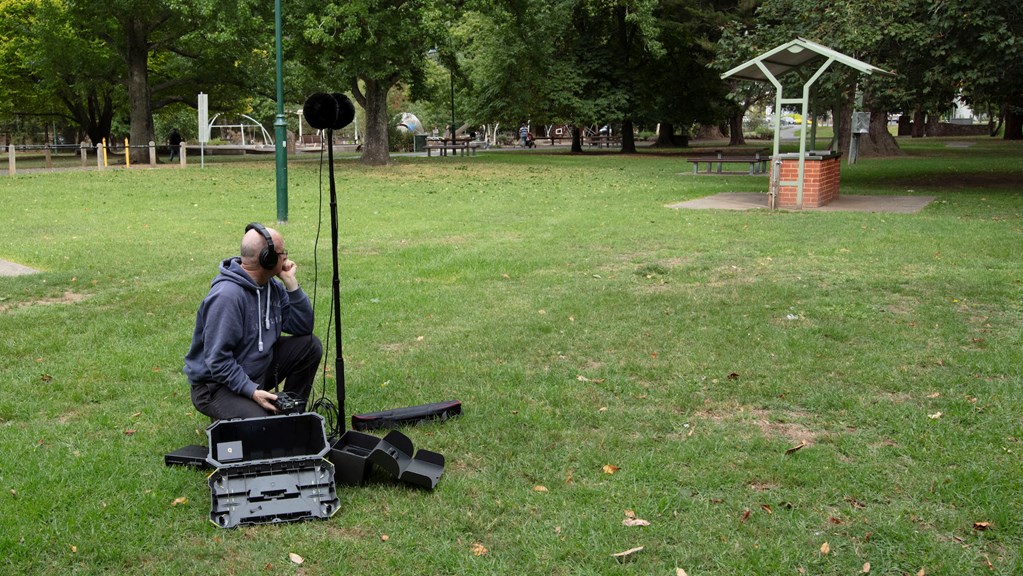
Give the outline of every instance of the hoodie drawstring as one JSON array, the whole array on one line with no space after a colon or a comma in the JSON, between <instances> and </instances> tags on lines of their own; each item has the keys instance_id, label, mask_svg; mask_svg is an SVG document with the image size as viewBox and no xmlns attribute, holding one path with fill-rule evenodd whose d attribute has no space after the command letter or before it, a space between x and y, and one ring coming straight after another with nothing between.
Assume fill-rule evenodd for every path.
<instances>
[{"instance_id":1,"label":"hoodie drawstring","mask_svg":"<svg viewBox=\"0 0 1023 576\"><path fill-rule=\"evenodd\" d=\"M270 295L269 284L267 288L268 291L264 322L265 322L265 327L268 331L270 328L270 323L269 319L270 313ZM258 349L261 353L264 349L262 336L263 326L260 324L258 333ZM262 307L261 298L261 289L257 288L257 324L259 324L258 315L259 311Z\"/></svg>"}]
</instances>

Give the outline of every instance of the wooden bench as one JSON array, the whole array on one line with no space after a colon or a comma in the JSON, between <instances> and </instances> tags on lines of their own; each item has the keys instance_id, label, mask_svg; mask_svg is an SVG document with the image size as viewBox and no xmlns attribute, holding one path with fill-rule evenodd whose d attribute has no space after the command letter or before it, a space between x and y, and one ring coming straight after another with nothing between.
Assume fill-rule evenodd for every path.
<instances>
[{"instance_id":1,"label":"wooden bench","mask_svg":"<svg viewBox=\"0 0 1023 576\"><path fill-rule=\"evenodd\" d=\"M606 147L610 147L613 145L621 145L621 138L612 136L601 135L599 136L589 136L585 138L585 143L591 146Z\"/></svg>"},{"instance_id":2,"label":"wooden bench","mask_svg":"<svg viewBox=\"0 0 1023 576\"><path fill-rule=\"evenodd\" d=\"M699 174L699 168L702 163L706 163L707 167L706 174L714 173L713 170L715 163L717 167L716 174L723 174L723 165L728 164L748 164L748 174L753 175L767 172L767 166L770 158L767 153L767 148L754 151L753 155L725 155L722 150L716 150L714 156L687 157L687 162L693 163L693 170L694 174Z\"/></svg>"},{"instance_id":3,"label":"wooden bench","mask_svg":"<svg viewBox=\"0 0 1023 576\"><path fill-rule=\"evenodd\" d=\"M436 141L429 141L425 147L428 157L432 157L432 150L438 150L440 156L447 156L448 151L451 151L453 156L460 152L464 156L471 151L474 156L478 143L475 147L469 140L458 140L453 142L438 140Z\"/></svg>"}]
</instances>

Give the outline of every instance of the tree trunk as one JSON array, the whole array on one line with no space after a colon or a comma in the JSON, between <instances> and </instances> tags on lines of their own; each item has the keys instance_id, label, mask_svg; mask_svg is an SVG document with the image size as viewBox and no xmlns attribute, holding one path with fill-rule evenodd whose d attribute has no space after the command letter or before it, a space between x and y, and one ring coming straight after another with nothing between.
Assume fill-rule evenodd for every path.
<instances>
[{"instance_id":1,"label":"tree trunk","mask_svg":"<svg viewBox=\"0 0 1023 576\"><path fill-rule=\"evenodd\" d=\"M130 113L130 150L125 152L130 154L131 161L140 164L148 162L148 143L155 140L148 74L148 28L142 20L132 18L125 26L126 36L125 58L127 69L127 85Z\"/></svg>"},{"instance_id":2,"label":"tree trunk","mask_svg":"<svg viewBox=\"0 0 1023 576\"><path fill-rule=\"evenodd\" d=\"M387 98L391 83L386 81L363 79L364 93L360 88L358 81L354 82L353 91L357 101L366 113L366 124L361 162L366 165L375 166L387 165L389 161L389 150Z\"/></svg>"},{"instance_id":3,"label":"tree trunk","mask_svg":"<svg viewBox=\"0 0 1023 576\"><path fill-rule=\"evenodd\" d=\"M735 111L728 119L730 139L729 146L736 146L745 145L746 143L743 132L743 113L740 111Z\"/></svg>"},{"instance_id":4,"label":"tree trunk","mask_svg":"<svg viewBox=\"0 0 1023 576\"><path fill-rule=\"evenodd\" d=\"M872 157L895 156L903 154L898 143L888 130L887 115L886 111L871 110L869 133L860 136L858 153L860 157Z\"/></svg>"},{"instance_id":5,"label":"tree trunk","mask_svg":"<svg viewBox=\"0 0 1023 576\"><path fill-rule=\"evenodd\" d=\"M922 108L918 107L914 112L913 119L912 134L912 138L920 138L925 136L925 127L926 113Z\"/></svg>"},{"instance_id":6,"label":"tree trunk","mask_svg":"<svg viewBox=\"0 0 1023 576\"><path fill-rule=\"evenodd\" d=\"M1023 98L1018 98L1014 101L1009 103L1005 108L1004 132L1003 139L1008 140L1023 140Z\"/></svg>"},{"instance_id":7,"label":"tree trunk","mask_svg":"<svg viewBox=\"0 0 1023 576\"><path fill-rule=\"evenodd\" d=\"M675 128L672 122L661 122L659 128L657 138L652 147L688 147L688 134L675 134Z\"/></svg>"},{"instance_id":8,"label":"tree trunk","mask_svg":"<svg viewBox=\"0 0 1023 576\"><path fill-rule=\"evenodd\" d=\"M621 132L622 142L621 152L633 154L637 153L635 142L635 136L633 122L631 119L625 119L622 124L622 128Z\"/></svg>"},{"instance_id":9,"label":"tree trunk","mask_svg":"<svg viewBox=\"0 0 1023 576\"><path fill-rule=\"evenodd\" d=\"M911 136L913 132L912 123L912 119L910 115L906 113L902 113L898 121L898 136Z\"/></svg>"},{"instance_id":10,"label":"tree trunk","mask_svg":"<svg viewBox=\"0 0 1023 576\"><path fill-rule=\"evenodd\" d=\"M582 132L578 126L574 125L571 128L572 139L571 150L572 153L583 153L582 140L581 136Z\"/></svg>"},{"instance_id":11,"label":"tree trunk","mask_svg":"<svg viewBox=\"0 0 1023 576\"><path fill-rule=\"evenodd\" d=\"M928 114L925 130L925 135L931 137L940 136L940 116L937 114Z\"/></svg>"}]
</instances>

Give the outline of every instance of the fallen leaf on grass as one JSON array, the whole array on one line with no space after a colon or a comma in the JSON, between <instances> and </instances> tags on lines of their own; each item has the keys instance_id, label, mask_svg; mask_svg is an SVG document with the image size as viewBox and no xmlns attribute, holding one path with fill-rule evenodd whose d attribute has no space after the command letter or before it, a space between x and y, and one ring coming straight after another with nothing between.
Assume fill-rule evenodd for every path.
<instances>
[{"instance_id":1,"label":"fallen leaf on grass","mask_svg":"<svg viewBox=\"0 0 1023 576\"><path fill-rule=\"evenodd\" d=\"M628 527L645 526L650 526L650 522L639 518L625 518L623 521L623 525Z\"/></svg>"},{"instance_id":2,"label":"fallen leaf on grass","mask_svg":"<svg viewBox=\"0 0 1023 576\"><path fill-rule=\"evenodd\" d=\"M830 546L828 542L824 542L820 547L820 551L822 555L828 555L830 552Z\"/></svg>"},{"instance_id":3,"label":"fallen leaf on grass","mask_svg":"<svg viewBox=\"0 0 1023 576\"><path fill-rule=\"evenodd\" d=\"M576 378L579 382L603 383L606 379L590 379L584 375L580 374Z\"/></svg>"},{"instance_id":4,"label":"fallen leaf on grass","mask_svg":"<svg viewBox=\"0 0 1023 576\"><path fill-rule=\"evenodd\" d=\"M180 504L184 504L188 503L188 498L186 497L178 497L171 502L171 507L176 506Z\"/></svg>"},{"instance_id":5,"label":"fallen leaf on grass","mask_svg":"<svg viewBox=\"0 0 1023 576\"><path fill-rule=\"evenodd\" d=\"M610 475L615 473L621 469L621 467L610 464L606 464L602 467L602 471L606 474Z\"/></svg>"},{"instance_id":6,"label":"fallen leaf on grass","mask_svg":"<svg viewBox=\"0 0 1023 576\"><path fill-rule=\"evenodd\" d=\"M123 431L123 435L130 436L136 434L137 430L133 429L127 429Z\"/></svg>"},{"instance_id":7,"label":"fallen leaf on grass","mask_svg":"<svg viewBox=\"0 0 1023 576\"><path fill-rule=\"evenodd\" d=\"M767 504L761 504L760 506L763 510L769 514L773 514L773 510L771 506Z\"/></svg>"},{"instance_id":8,"label":"fallen leaf on grass","mask_svg":"<svg viewBox=\"0 0 1023 576\"><path fill-rule=\"evenodd\" d=\"M72 553L77 553L78 549L77 550L77 546L71 544L70 549Z\"/></svg>"},{"instance_id":9,"label":"fallen leaf on grass","mask_svg":"<svg viewBox=\"0 0 1023 576\"><path fill-rule=\"evenodd\" d=\"M688 576L684 569L680 568L676 568L676 576Z\"/></svg>"},{"instance_id":10,"label":"fallen leaf on grass","mask_svg":"<svg viewBox=\"0 0 1023 576\"><path fill-rule=\"evenodd\" d=\"M789 455L807 446L807 444L805 441L801 441L798 445L792 447L786 450L784 454Z\"/></svg>"},{"instance_id":11,"label":"fallen leaf on grass","mask_svg":"<svg viewBox=\"0 0 1023 576\"><path fill-rule=\"evenodd\" d=\"M388 542L390 538L389 539L389 535L385 534L381 534L380 539L383 542Z\"/></svg>"},{"instance_id":12,"label":"fallen leaf on grass","mask_svg":"<svg viewBox=\"0 0 1023 576\"><path fill-rule=\"evenodd\" d=\"M926 573L924 568L921 568L918 572L916 576L926 576Z\"/></svg>"},{"instance_id":13,"label":"fallen leaf on grass","mask_svg":"<svg viewBox=\"0 0 1023 576\"><path fill-rule=\"evenodd\" d=\"M866 574L870 572L871 570L871 565L868 561L863 565L862 572L862 573Z\"/></svg>"},{"instance_id":14,"label":"fallen leaf on grass","mask_svg":"<svg viewBox=\"0 0 1023 576\"><path fill-rule=\"evenodd\" d=\"M473 555L478 556L483 556L489 553L488 549L479 542L475 542L471 547Z\"/></svg>"},{"instance_id":15,"label":"fallen leaf on grass","mask_svg":"<svg viewBox=\"0 0 1023 576\"><path fill-rule=\"evenodd\" d=\"M751 514L751 511L747 509L748 510L745 510L741 517L740 522L741 523L745 523L749 518Z\"/></svg>"},{"instance_id":16,"label":"fallen leaf on grass","mask_svg":"<svg viewBox=\"0 0 1023 576\"><path fill-rule=\"evenodd\" d=\"M981 522L973 522L973 529L977 531L983 531L987 530L991 528L991 523L986 521Z\"/></svg>"},{"instance_id":17,"label":"fallen leaf on grass","mask_svg":"<svg viewBox=\"0 0 1023 576\"><path fill-rule=\"evenodd\" d=\"M931 419L940 419L942 416L942 412L939 411L933 414L930 414L927 416Z\"/></svg>"},{"instance_id":18,"label":"fallen leaf on grass","mask_svg":"<svg viewBox=\"0 0 1023 576\"><path fill-rule=\"evenodd\" d=\"M289 560L296 565L300 565L304 563L304 558L296 553L289 553L288 556Z\"/></svg>"},{"instance_id":19,"label":"fallen leaf on grass","mask_svg":"<svg viewBox=\"0 0 1023 576\"><path fill-rule=\"evenodd\" d=\"M536 485L538 486L534 486L533 491L536 492L542 492L544 493L549 492L548 488L542 485Z\"/></svg>"},{"instance_id":20,"label":"fallen leaf on grass","mask_svg":"<svg viewBox=\"0 0 1023 576\"><path fill-rule=\"evenodd\" d=\"M624 561L634 554L644 549L643 545L618 553L612 554L612 556L622 562Z\"/></svg>"}]
</instances>

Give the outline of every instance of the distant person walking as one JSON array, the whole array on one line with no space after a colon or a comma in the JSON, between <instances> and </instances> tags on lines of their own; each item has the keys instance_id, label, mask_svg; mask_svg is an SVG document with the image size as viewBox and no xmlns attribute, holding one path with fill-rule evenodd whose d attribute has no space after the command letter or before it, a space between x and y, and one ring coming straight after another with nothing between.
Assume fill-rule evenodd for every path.
<instances>
[{"instance_id":1,"label":"distant person walking","mask_svg":"<svg viewBox=\"0 0 1023 576\"><path fill-rule=\"evenodd\" d=\"M183 140L180 134L177 129L173 129L169 137L170 151L168 162L172 162L174 159L180 148L180 146Z\"/></svg>"},{"instance_id":2,"label":"distant person walking","mask_svg":"<svg viewBox=\"0 0 1023 576\"><path fill-rule=\"evenodd\" d=\"M520 125L519 131L519 135L520 141L522 147L528 147L528 139L529 131L525 123Z\"/></svg>"}]
</instances>

